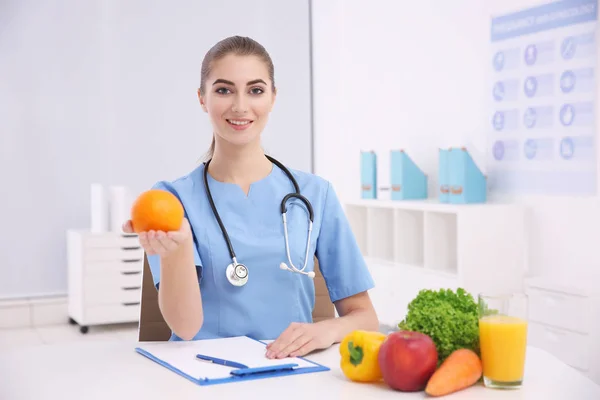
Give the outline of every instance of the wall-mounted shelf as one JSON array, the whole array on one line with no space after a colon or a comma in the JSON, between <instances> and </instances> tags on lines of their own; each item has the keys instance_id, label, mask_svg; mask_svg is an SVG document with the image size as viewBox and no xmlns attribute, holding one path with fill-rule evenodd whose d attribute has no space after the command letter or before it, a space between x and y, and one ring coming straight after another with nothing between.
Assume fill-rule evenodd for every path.
<instances>
[{"instance_id":1,"label":"wall-mounted shelf","mask_svg":"<svg viewBox=\"0 0 600 400\"><path fill-rule=\"evenodd\" d=\"M403 279L403 274L421 271L443 279L454 279L456 284L470 291L474 296L483 291L494 291L507 292L522 291L525 272L525 214L523 206L512 204L447 204L434 200L412 201L390 201L364 199L344 203L347 216L363 254L370 264L376 266L386 265L386 273L376 284L386 285L388 280L394 282ZM418 285L428 285L426 281L419 281Z\"/></svg>"}]
</instances>

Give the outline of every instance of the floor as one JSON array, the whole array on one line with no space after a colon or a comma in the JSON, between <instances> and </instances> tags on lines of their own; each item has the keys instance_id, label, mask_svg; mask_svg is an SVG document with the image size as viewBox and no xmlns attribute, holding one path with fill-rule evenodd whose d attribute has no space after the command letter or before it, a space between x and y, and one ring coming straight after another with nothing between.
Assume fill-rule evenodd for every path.
<instances>
[{"instance_id":1,"label":"floor","mask_svg":"<svg viewBox=\"0 0 600 400\"><path fill-rule=\"evenodd\" d=\"M137 323L132 324L120 324L90 327L86 334L81 334L78 326L68 325L51 325L28 328L12 328L0 329L0 351L7 349L15 350L21 347L32 346L42 346L68 342L90 340L121 340L133 341L137 340Z\"/></svg>"}]
</instances>

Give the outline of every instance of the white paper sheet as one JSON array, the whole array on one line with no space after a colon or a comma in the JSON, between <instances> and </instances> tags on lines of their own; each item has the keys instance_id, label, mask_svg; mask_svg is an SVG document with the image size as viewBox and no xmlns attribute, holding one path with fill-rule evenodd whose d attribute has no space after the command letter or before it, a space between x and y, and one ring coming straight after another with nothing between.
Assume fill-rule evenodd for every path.
<instances>
[{"instance_id":1,"label":"white paper sheet","mask_svg":"<svg viewBox=\"0 0 600 400\"><path fill-rule=\"evenodd\" d=\"M195 354L200 354L243 364L251 368L279 365L293 363L298 364L298 368L315 366L311 362L298 358L270 359L266 358L266 345L247 337L232 337L234 338L212 339L195 341L173 342L142 342L138 347L148 352L157 358L188 375L197 379L214 379L231 377L230 372L233 368L212 363L197 359Z\"/></svg>"}]
</instances>

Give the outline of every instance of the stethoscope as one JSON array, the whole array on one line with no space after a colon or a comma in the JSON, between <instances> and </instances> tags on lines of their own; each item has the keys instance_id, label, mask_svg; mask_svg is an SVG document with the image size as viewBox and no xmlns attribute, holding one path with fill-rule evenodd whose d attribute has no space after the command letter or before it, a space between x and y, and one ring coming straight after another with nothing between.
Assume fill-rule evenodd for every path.
<instances>
[{"instance_id":1,"label":"stethoscope","mask_svg":"<svg viewBox=\"0 0 600 400\"><path fill-rule=\"evenodd\" d=\"M279 167L287 176L294 186L295 192L287 194L281 201L281 211L284 229L285 244L288 261L291 268L283 261L280 265L280 269L306 275L313 279L315 275L314 271L304 272L307 265L313 221L313 211L312 206L309 200L300 194L300 189L295 179L287 168L277 160L267 155L265 155L271 162ZM299 269L292 263L289 246L287 227L287 207L286 203L291 198L296 198L302 201L307 208L309 216L309 223L307 241L303 268ZM245 265L238 262L232 245L227 232L215 206L208 183L207 172L210 160L205 162L204 171L204 183L205 187L212 211L219 225L225 240L227 244L232 262L226 267L226 277L231 284L235 286L242 286L247 283L249 274L248 269Z\"/></svg>"}]
</instances>

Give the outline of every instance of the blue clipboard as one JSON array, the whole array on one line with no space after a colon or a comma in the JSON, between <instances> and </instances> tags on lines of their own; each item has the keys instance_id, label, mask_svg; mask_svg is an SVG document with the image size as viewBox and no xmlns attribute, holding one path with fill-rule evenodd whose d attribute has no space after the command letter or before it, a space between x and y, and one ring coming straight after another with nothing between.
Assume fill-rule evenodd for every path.
<instances>
[{"instance_id":1,"label":"blue clipboard","mask_svg":"<svg viewBox=\"0 0 600 400\"><path fill-rule=\"evenodd\" d=\"M292 363L252 368L235 368L230 371L229 376L221 378L215 378L195 377L168 363L151 353L151 352L140 347L136 347L135 351L175 373L201 386L230 383L261 379L287 376L318 372L330 371L330 368L305 358L299 357L298 358L310 364L310 367L297 367L298 364ZM221 360L231 364L236 365L236 360ZM201 355L196 355L197 358L204 359ZM267 345L264 342L254 339L258 342Z\"/></svg>"}]
</instances>

